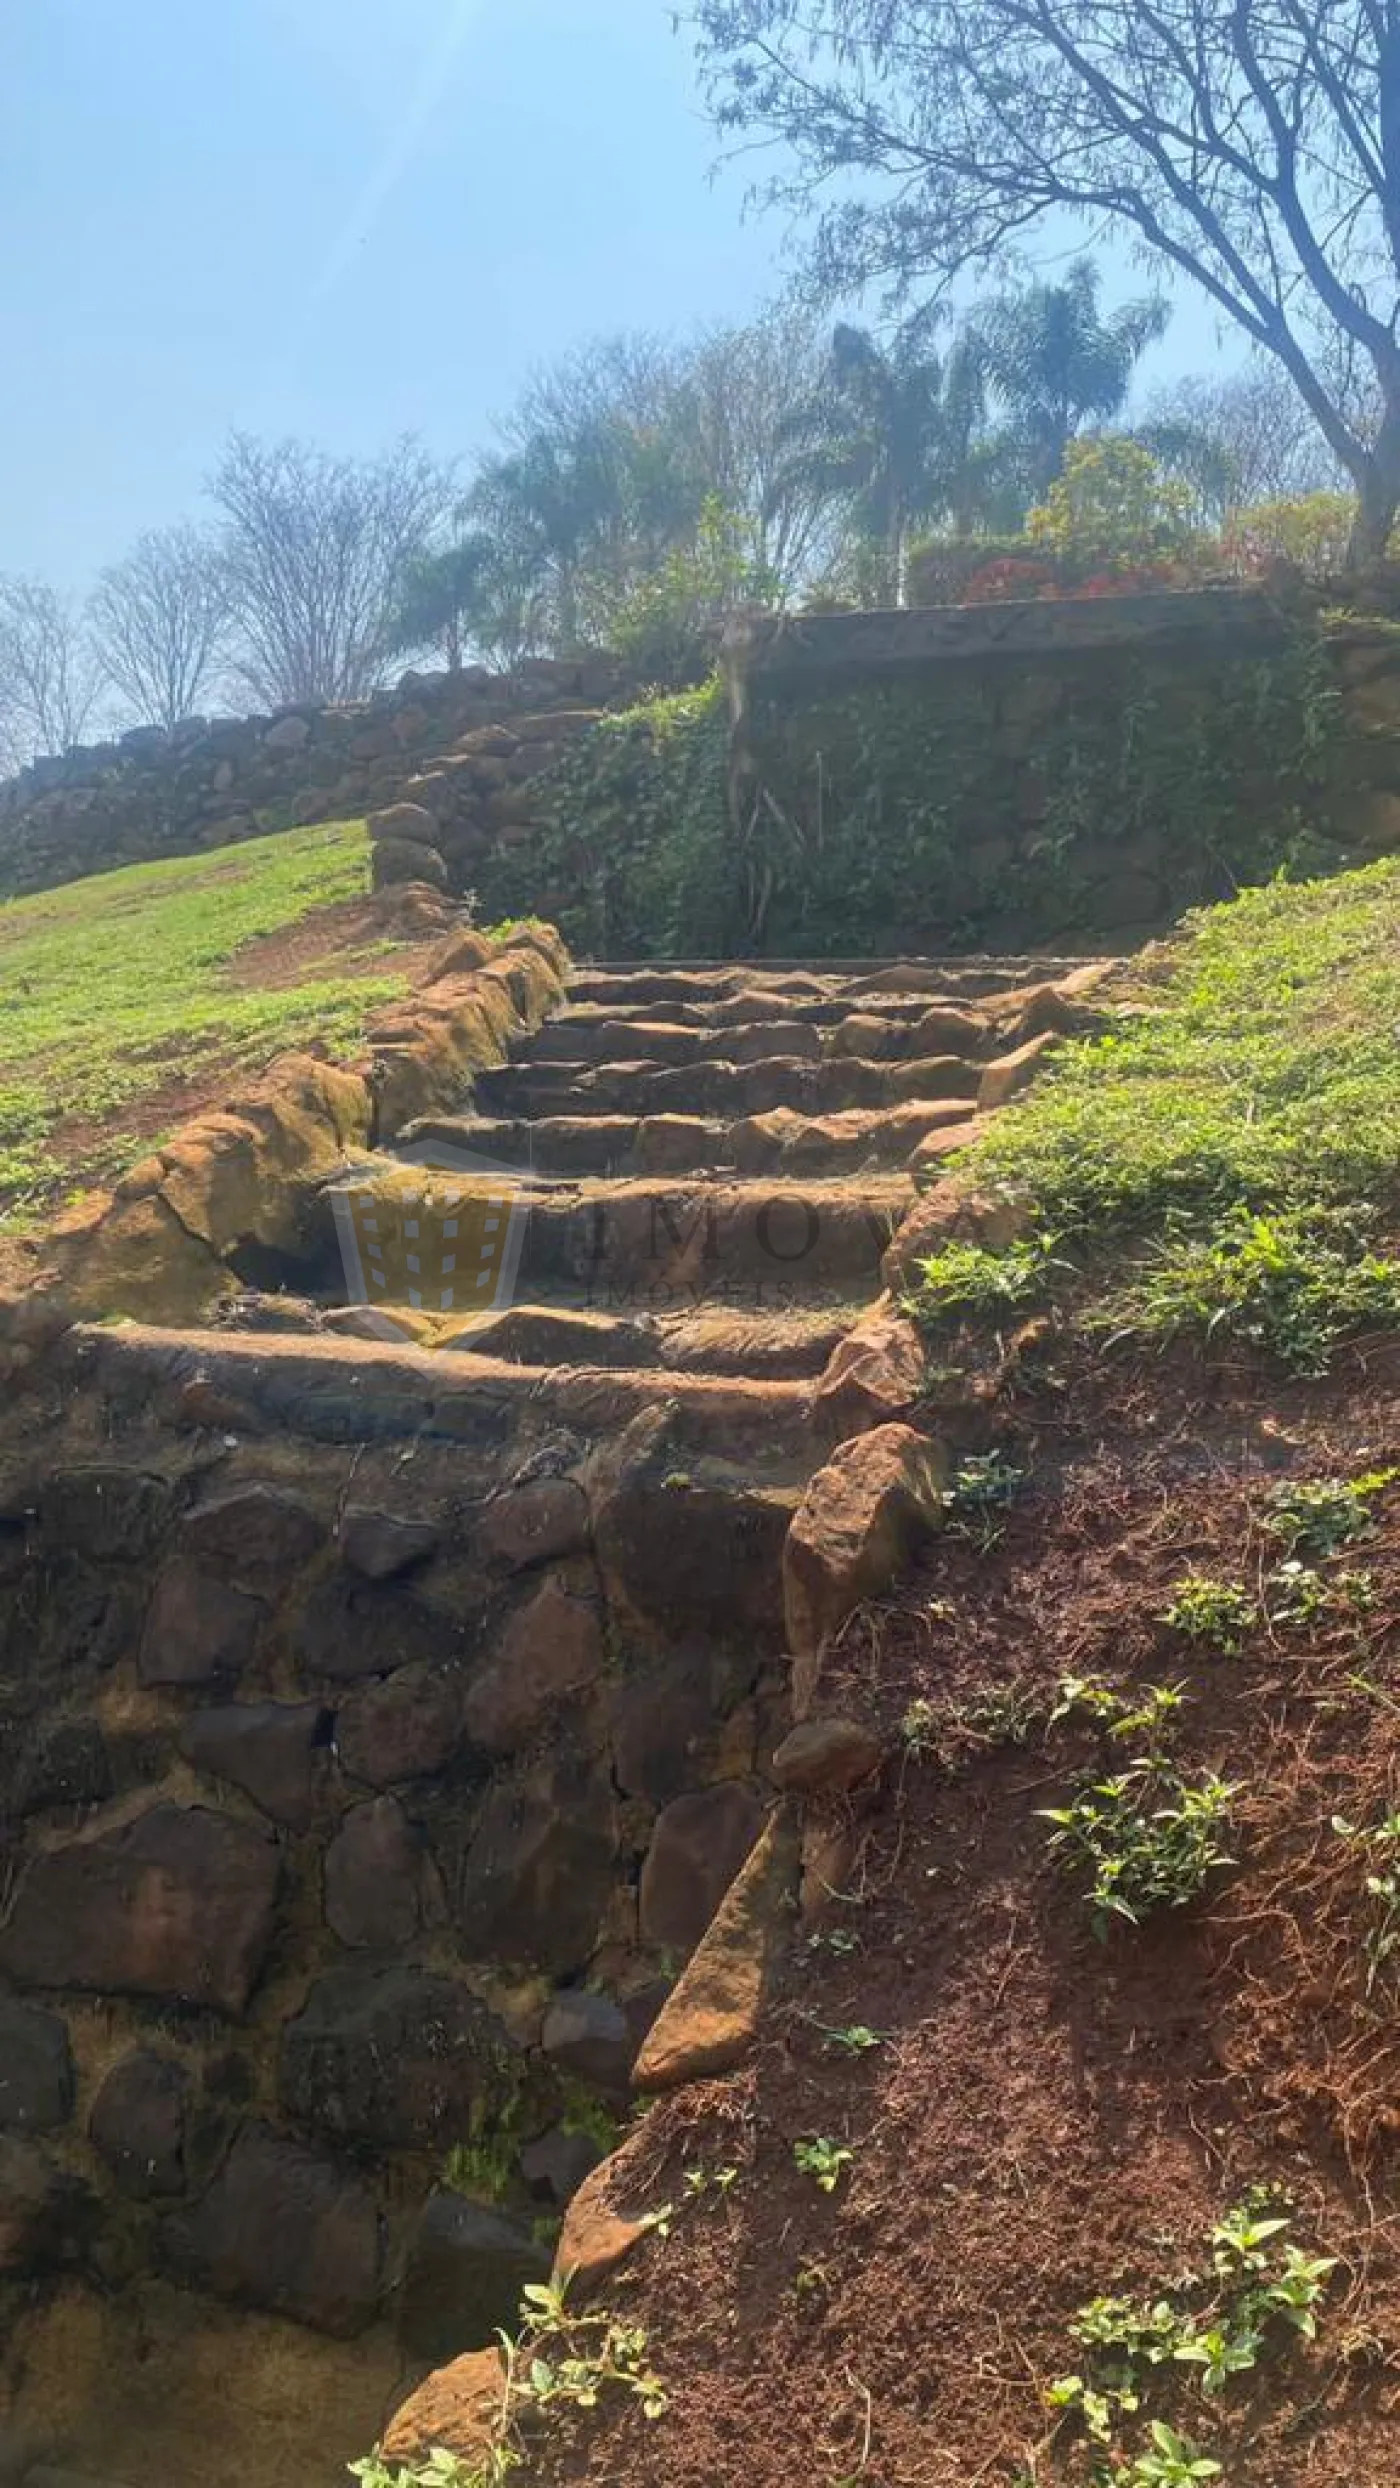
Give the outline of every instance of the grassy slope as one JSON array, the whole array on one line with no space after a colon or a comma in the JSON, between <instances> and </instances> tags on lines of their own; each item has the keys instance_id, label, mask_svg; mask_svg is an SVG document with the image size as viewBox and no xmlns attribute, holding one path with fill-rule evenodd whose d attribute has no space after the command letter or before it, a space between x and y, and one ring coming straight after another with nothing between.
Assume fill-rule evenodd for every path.
<instances>
[{"instance_id":1,"label":"grassy slope","mask_svg":"<svg viewBox=\"0 0 1400 2488\"><path fill-rule=\"evenodd\" d=\"M1306 890L1265 890L1205 918L1137 993L1153 1015L1078 1050L1000 1126L977 1166L1031 1204L1031 1242L934 1271L935 1361L993 1367L1009 1304L1035 1295L1049 1316L1020 1335L978 1431L1022 1482L1004 1509L974 1462L963 1507L894 1602L855 1621L829 1664L821 1704L877 1725L895 1756L878 1794L831 1822L854 1837L823 1921L803 1940L750 2070L667 2101L645 2126L655 2205L675 2214L606 2286L611 2314L642 2329L669 2406L649 2420L626 2388L604 2386L596 2412L525 2413L519 2443L530 2488L792 2488L1189 2488L1393 2488L1400 2346L1400 1487L1381 1481L1400 1444L1400 1304L1297 1329L1298 1302L1348 1285L1395 1224L1400 870L1390 866ZM1171 1843L1171 1792L1224 1783L1220 1862L1126 1924L1092 1907L1088 1859L1057 1844L1043 1813L1121 1784L1135 1825ZM1316 2340L1298 2332L1211 2231L1262 2187L1279 2222L1255 2277L1272 2287L1290 2243L1313 2264ZM1197 2337L1218 2317L1234 2367L1207 2393L1202 2364L1102 2347L1103 2335L1163 2308ZM1102 2444L1049 2389L1068 2374L1141 2397L1107 2406ZM1266 1282L1240 1290L1232 1241L1247 1218L1284 1240ZM1161 1276L1189 1251L1203 1271L1193 1318L1161 1319ZM825 2193L797 2157L814 2137L845 2155Z\"/></svg>"},{"instance_id":2,"label":"grassy slope","mask_svg":"<svg viewBox=\"0 0 1400 2488\"><path fill-rule=\"evenodd\" d=\"M169 1124L180 1118L182 1083L191 1098L208 1075L257 1070L285 1047L316 1041L337 1052L353 1048L369 1011L404 987L401 975L372 972L373 950L307 963L303 981L256 986L240 980L239 955L246 944L294 926L313 911L367 894L368 852L362 824L338 824L266 838L210 855L131 867L0 907L0 1220L13 1231L68 1191L114 1172L151 1133L150 1109L170 1095Z\"/></svg>"}]
</instances>

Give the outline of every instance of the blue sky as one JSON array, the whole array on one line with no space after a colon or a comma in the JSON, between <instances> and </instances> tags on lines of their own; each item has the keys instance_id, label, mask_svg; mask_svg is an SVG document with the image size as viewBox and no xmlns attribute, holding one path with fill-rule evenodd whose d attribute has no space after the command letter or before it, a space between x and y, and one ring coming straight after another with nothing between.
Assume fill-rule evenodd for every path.
<instances>
[{"instance_id":1,"label":"blue sky","mask_svg":"<svg viewBox=\"0 0 1400 2488\"><path fill-rule=\"evenodd\" d=\"M8 0L0 42L7 128L0 160L0 328L7 366L0 394L0 570L36 570L76 589L144 527L189 513L228 429L304 434L338 450L366 451L409 429L442 454L470 453L531 368L600 329L673 327L746 313L783 281L783 231L771 221L745 222L740 174L711 175L715 145L701 115L688 48L671 32L669 0ZM1199 312L1178 322L1169 361L1212 359L1211 324Z\"/></svg>"}]
</instances>

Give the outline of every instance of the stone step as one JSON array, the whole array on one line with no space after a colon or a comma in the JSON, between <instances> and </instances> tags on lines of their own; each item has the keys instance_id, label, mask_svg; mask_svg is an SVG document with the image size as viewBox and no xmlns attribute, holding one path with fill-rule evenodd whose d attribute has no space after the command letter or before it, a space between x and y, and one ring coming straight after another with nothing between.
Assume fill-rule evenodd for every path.
<instances>
[{"instance_id":1,"label":"stone step","mask_svg":"<svg viewBox=\"0 0 1400 2488\"><path fill-rule=\"evenodd\" d=\"M806 1478L812 1466L812 1386L809 1380L760 1379L663 1367L628 1369L576 1362L532 1364L463 1349L427 1349L399 1341L163 1329L134 1323L120 1327L77 1325L63 1344L85 1382L105 1398L118 1425L154 1412L193 1432L292 1434L336 1444L451 1444L461 1461L464 1492L475 1475L498 1480L505 1456L566 1433L584 1443L605 1444L648 1410L665 1410L673 1439L693 1454L748 1465L756 1475L782 1481Z\"/></svg>"},{"instance_id":2,"label":"stone step","mask_svg":"<svg viewBox=\"0 0 1400 2488\"><path fill-rule=\"evenodd\" d=\"M900 960L767 961L746 963L667 962L665 966L596 962L576 973L568 986L571 1000L603 1003L718 1002L744 989L762 992L780 988L819 999L838 983L864 995L873 992L967 998L993 997L1021 986L1050 982L1094 962L1084 955L1030 954L988 956L971 954Z\"/></svg>"},{"instance_id":3,"label":"stone step","mask_svg":"<svg viewBox=\"0 0 1400 2488\"><path fill-rule=\"evenodd\" d=\"M600 1289L637 1290L644 1305L678 1290L713 1296L727 1289L765 1306L815 1294L877 1292L879 1263L895 1227L916 1196L912 1179L903 1173L873 1172L865 1178L638 1177L547 1182L529 1195L515 1283L518 1296L542 1292L592 1306ZM389 1285L379 1303L408 1302L430 1312L453 1309L465 1286L464 1237L455 1216L445 1234L442 1215L427 1214L401 1163L369 1159L356 1169L351 1183L360 1227L369 1214Z\"/></svg>"},{"instance_id":4,"label":"stone step","mask_svg":"<svg viewBox=\"0 0 1400 2488\"><path fill-rule=\"evenodd\" d=\"M787 1106L810 1116L856 1108L876 1108L934 1098L974 1098L980 1085L981 1065L954 1055L879 1062L857 1056L833 1057L817 1062L777 1056L744 1066L704 1059L691 1064L666 1067L615 1060L602 1064L524 1061L478 1075L475 1101L486 1115L504 1118L680 1115L739 1118Z\"/></svg>"},{"instance_id":5,"label":"stone step","mask_svg":"<svg viewBox=\"0 0 1400 2488\"><path fill-rule=\"evenodd\" d=\"M581 1364L778 1380L818 1379L837 1346L864 1310L862 1303L804 1304L772 1311L714 1303L677 1311L613 1310L535 1299L482 1318L458 1333L445 1332L441 1345L539 1368Z\"/></svg>"},{"instance_id":6,"label":"stone step","mask_svg":"<svg viewBox=\"0 0 1400 2488\"><path fill-rule=\"evenodd\" d=\"M817 1028L798 1018L737 1022L718 1029L636 1018L621 1020L609 1012L586 1017L568 1012L543 1026L516 1059L533 1063L576 1062L597 1066L624 1060L647 1062L669 1067L707 1060L747 1062L779 1055L794 1059L820 1060L824 1046Z\"/></svg>"},{"instance_id":7,"label":"stone step","mask_svg":"<svg viewBox=\"0 0 1400 2488\"><path fill-rule=\"evenodd\" d=\"M420 1164L436 1150L449 1165L474 1156L545 1178L614 1177L730 1171L753 1175L773 1170L814 1175L854 1173L865 1167L901 1168L928 1134L973 1120L977 1111L974 1099L919 1099L884 1109L850 1109L812 1118L786 1107L737 1120L669 1114L647 1117L612 1115L517 1118L429 1117L408 1126L388 1155Z\"/></svg>"}]
</instances>

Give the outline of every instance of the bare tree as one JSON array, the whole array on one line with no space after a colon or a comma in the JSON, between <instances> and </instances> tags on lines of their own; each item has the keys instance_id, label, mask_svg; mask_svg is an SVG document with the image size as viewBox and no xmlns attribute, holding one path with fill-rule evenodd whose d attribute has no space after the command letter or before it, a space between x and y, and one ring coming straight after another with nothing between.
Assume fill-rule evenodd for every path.
<instances>
[{"instance_id":1,"label":"bare tree","mask_svg":"<svg viewBox=\"0 0 1400 2488\"><path fill-rule=\"evenodd\" d=\"M105 675L141 722L173 727L192 714L217 661L228 614L227 587L220 553L207 535L189 525L145 533L124 560L103 572L89 607L89 624Z\"/></svg>"},{"instance_id":2,"label":"bare tree","mask_svg":"<svg viewBox=\"0 0 1400 2488\"><path fill-rule=\"evenodd\" d=\"M101 677L78 610L42 581L30 578L0 578L0 756L9 768L19 768L38 754L59 754L79 742L101 696Z\"/></svg>"},{"instance_id":3,"label":"bare tree","mask_svg":"<svg viewBox=\"0 0 1400 2488\"><path fill-rule=\"evenodd\" d=\"M209 487L225 521L221 547L229 598L232 669L253 696L271 706L362 699L380 680L389 652L406 567L430 548L456 497L452 476L409 438L373 460L336 459L293 440L270 445L236 434Z\"/></svg>"},{"instance_id":4,"label":"bare tree","mask_svg":"<svg viewBox=\"0 0 1400 2488\"><path fill-rule=\"evenodd\" d=\"M1258 503L1345 488L1347 480L1308 409L1278 366L1261 357L1219 379L1190 376L1154 392L1135 427L1139 437L1193 490L1200 523L1219 528L1242 509Z\"/></svg>"},{"instance_id":5,"label":"bare tree","mask_svg":"<svg viewBox=\"0 0 1400 2488\"><path fill-rule=\"evenodd\" d=\"M1400 502L1400 8L1395 0L693 0L692 19L720 125L784 141L794 160L772 191L818 213L818 272L827 287L847 292L872 281L945 286L961 269L1003 261L1039 225L1068 215L1127 234L1153 262L1185 274L1285 369L1359 493L1353 558L1381 553ZM1356 422L1338 372L1353 377L1358 365L1374 379L1381 415L1372 433Z\"/></svg>"}]
</instances>

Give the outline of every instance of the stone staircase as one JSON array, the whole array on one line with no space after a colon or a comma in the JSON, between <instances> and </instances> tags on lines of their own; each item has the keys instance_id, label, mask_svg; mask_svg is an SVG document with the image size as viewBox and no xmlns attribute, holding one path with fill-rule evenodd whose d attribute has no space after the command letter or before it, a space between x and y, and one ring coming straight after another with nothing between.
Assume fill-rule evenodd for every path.
<instances>
[{"instance_id":1,"label":"stone staircase","mask_svg":"<svg viewBox=\"0 0 1400 2488\"><path fill-rule=\"evenodd\" d=\"M431 1282L379 1296L426 1344L547 1375L564 1366L664 1372L680 1395L709 1378L799 1385L819 1377L842 1336L879 1292L881 1256L916 1194L916 1176L965 1138L987 1096L989 1070L1047 1025L1044 995L1083 968L1083 961L1012 958L823 965L596 967L575 975L564 1007L506 1067L478 1075L472 1112L423 1119L353 1174L356 1197L374 1196L375 1230L389 1242L388 1268L403 1270L404 1171L482 1159L517 1171L528 1188L528 1216L513 1303L462 1324L459 1288L439 1291L454 1304L435 1318Z\"/></svg>"}]
</instances>

